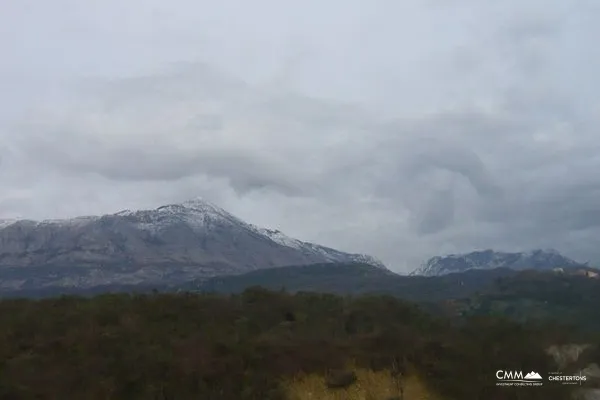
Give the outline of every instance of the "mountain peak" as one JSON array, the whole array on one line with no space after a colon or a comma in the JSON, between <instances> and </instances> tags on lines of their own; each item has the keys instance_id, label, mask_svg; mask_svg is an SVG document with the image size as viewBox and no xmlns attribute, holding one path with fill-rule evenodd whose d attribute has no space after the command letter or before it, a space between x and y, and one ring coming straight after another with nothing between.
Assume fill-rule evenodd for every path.
<instances>
[{"instance_id":1,"label":"mountain peak","mask_svg":"<svg viewBox=\"0 0 600 400\"><path fill-rule=\"evenodd\" d=\"M224 210L213 203L200 196L199 196L186 200L178 204L187 208L198 209L202 210L209 209L215 210L224 211Z\"/></svg>"},{"instance_id":2,"label":"mountain peak","mask_svg":"<svg viewBox=\"0 0 600 400\"><path fill-rule=\"evenodd\" d=\"M217 205L201 197L197 197L178 203L164 205L156 208L155 211L168 212L185 212L195 214L193 213L224 218L231 220L241 221L241 220Z\"/></svg>"}]
</instances>

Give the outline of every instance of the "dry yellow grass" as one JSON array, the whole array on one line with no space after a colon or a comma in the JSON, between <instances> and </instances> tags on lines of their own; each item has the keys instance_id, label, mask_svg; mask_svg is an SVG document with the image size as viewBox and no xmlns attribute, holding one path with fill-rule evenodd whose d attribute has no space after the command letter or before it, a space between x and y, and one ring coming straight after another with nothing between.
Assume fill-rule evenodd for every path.
<instances>
[{"instance_id":1,"label":"dry yellow grass","mask_svg":"<svg viewBox=\"0 0 600 400\"><path fill-rule=\"evenodd\" d=\"M328 389L324 377L315 374L298 376L284 384L289 400L386 400L400 395L397 385L389 371L375 371L359 368L352 368L357 377L357 382L345 389ZM403 382L404 390L404 400L441 400L441 398L433 394L415 374L404 378Z\"/></svg>"}]
</instances>

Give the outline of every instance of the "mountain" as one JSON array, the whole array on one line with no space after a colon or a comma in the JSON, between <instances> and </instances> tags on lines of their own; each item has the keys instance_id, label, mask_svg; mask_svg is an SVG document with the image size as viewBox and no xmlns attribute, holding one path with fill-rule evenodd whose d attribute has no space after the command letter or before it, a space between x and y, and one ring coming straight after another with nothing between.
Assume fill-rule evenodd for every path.
<instances>
[{"instance_id":1,"label":"mountain","mask_svg":"<svg viewBox=\"0 0 600 400\"><path fill-rule=\"evenodd\" d=\"M67 286L86 287L117 284L168 284L221 275L242 273L257 269L306 264L334 262L362 262L381 269L387 269L381 262L367 255L348 253L291 238L278 231L261 228L245 222L210 202L199 198L181 203L162 206L152 210L122 211L111 215L78 217L73 219L40 221L22 220L5 220L0 223L0 290L28 289L52 286Z\"/></svg>"},{"instance_id":2,"label":"mountain","mask_svg":"<svg viewBox=\"0 0 600 400\"><path fill-rule=\"evenodd\" d=\"M431 258L424 264L409 275L437 276L455 272L461 272L472 269L483 269L506 268L517 270L535 269L536 270L550 270L558 268L582 268L587 267L586 264L579 263L564 256L553 250L536 250L529 252L498 252L491 250L486 250L482 251L477 251L465 254L454 254L442 257L438 256Z\"/></svg>"}]
</instances>

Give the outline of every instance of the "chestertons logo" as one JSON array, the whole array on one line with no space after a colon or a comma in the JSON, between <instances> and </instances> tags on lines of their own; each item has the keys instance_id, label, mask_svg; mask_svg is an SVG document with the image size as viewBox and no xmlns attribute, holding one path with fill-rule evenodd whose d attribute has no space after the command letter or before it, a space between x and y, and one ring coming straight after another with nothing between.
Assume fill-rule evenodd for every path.
<instances>
[{"instance_id":1,"label":"chestertons logo","mask_svg":"<svg viewBox=\"0 0 600 400\"><path fill-rule=\"evenodd\" d=\"M538 373L534 371L525 374L521 371L496 370L497 386L543 386L543 380L542 376Z\"/></svg>"},{"instance_id":2,"label":"chestertons logo","mask_svg":"<svg viewBox=\"0 0 600 400\"><path fill-rule=\"evenodd\" d=\"M550 372L548 378L548 380L553 383L558 383L564 385L578 385L580 386L587 381L587 376L582 374L581 372L577 375L566 375L560 372Z\"/></svg>"}]
</instances>

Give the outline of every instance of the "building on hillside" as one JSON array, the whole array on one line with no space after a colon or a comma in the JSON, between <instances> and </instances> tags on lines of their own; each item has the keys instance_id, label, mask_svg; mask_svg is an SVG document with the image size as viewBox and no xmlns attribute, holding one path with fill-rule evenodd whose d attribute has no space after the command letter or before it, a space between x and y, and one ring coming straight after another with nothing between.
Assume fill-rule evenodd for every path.
<instances>
[{"instance_id":1,"label":"building on hillside","mask_svg":"<svg viewBox=\"0 0 600 400\"><path fill-rule=\"evenodd\" d=\"M595 279L599 278L599 273L597 272L592 271L583 269L579 269L573 272L574 275L584 276L590 278L595 278Z\"/></svg>"},{"instance_id":2,"label":"building on hillside","mask_svg":"<svg viewBox=\"0 0 600 400\"><path fill-rule=\"evenodd\" d=\"M599 278L599 274L597 272L591 271L586 271L586 276L590 278L594 278L597 279Z\"/></svg>"}]
</instances>

